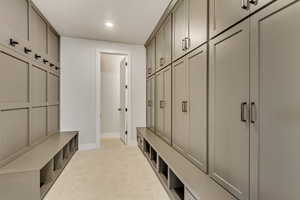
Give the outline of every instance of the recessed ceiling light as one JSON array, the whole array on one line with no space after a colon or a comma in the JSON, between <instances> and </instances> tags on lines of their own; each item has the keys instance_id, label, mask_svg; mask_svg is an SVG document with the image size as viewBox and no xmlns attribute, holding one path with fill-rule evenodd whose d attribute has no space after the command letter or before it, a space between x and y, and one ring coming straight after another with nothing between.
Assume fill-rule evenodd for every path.
<instances>
[{"instance_id":1,"label":"recessed ceiling light","mask_svg":"<svg viewBox=\"0 0 300 200\"><path fill-rule=\"evenodd\" d=\"M111 28L115 25L114 24L110 22L107 22L106 21L105 26Z\"/></svg>"}]
</instances>

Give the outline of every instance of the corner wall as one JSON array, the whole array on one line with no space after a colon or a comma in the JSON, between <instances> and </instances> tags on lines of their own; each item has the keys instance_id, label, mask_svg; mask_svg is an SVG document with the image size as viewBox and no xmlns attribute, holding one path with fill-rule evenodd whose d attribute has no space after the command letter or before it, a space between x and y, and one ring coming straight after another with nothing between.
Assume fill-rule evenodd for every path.
<instances>
[{"instance_id":1,"label":"corner wall","mask_svg":"<svg viewBox=\"0 0 300 200\"><path fill-rule=\"evenodd\" d=\"M130 82L131 96L131 127L128 142L132 144L136 142L136 127L145 126L146 120L145 102L146 96L145 90L146 86L145 75L146 55L144 46L140 45L131 45L116 43L89 40L65 37L61 37L61 44L61 114L60 118L62 131L75 130L80 130L80 135L79 139L81 147L88 148L93 148L97 146L96 119L96 55L97 57L96 50L108 52L112 52L129 53L131 66L130 74L131 78Z\"/></svg>"}]
</instances>

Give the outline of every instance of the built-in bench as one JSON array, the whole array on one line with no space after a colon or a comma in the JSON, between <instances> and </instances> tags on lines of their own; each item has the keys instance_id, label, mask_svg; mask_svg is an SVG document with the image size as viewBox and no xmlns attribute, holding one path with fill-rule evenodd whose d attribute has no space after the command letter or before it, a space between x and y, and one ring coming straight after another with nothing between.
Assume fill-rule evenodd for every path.
<instances>
[{"instance_id":1,"label":"built-in bench","mask_svg":"<svg viewBox=\"0 0 300 200\"><path fill-rule=\"evenodd\" d=\"M52 135L47 140L20 156L16 159L0 169L0 199L11 200L39 200L43 198L52 186L76 151L78 150L78 132L63 132Z\"/></svg>"},{"instance_id":2,"label":"built-in bench","mask_svg":"<svg viewBox=\"0 0 300 200\"><path fill-rule=\"evenodd\" d=\"M166 143L159 137L155 135L152 131L146 128L137 128L137 139L138 145L143 152L164 187L172 200L236 200L236 198L229 193L216 183L210 177L195 166L183 156L171 147ZM157 158L158 166L157 168L154 167L151 152L155 152Z\"/></svg>"}]
</instances>

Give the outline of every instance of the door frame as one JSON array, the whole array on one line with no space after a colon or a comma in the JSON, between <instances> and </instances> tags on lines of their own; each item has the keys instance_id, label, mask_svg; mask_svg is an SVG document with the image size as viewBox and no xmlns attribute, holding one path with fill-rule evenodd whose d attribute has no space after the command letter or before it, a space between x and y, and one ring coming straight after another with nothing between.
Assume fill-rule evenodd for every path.
<instances>
[{"instance_id":1,"label":"door frame","mask_svg":"<svg viewBox=\"0 0 300 200\"><path fill-rule=\"evenodd\" d=\"M95 114L96 122L95 120L96 125L95 130L96 128L96 141L97 147L101 146L100 140L101 142L101 121L100 117L101 111L101 55L103 54L122 55L127 57L127 64L128 62L127 69L127 77L128 93L127 100L128 104L127 121L128 134L127 135L127 144L129 144L132 133L132 128L131 123L132 119L131 110L132 106L131 95L131 57L130 53L125 51L111 50L96 49L96 55L95 76L96 87L95 85L96 95L96 109Z\"/></svg>"}]
</instances>

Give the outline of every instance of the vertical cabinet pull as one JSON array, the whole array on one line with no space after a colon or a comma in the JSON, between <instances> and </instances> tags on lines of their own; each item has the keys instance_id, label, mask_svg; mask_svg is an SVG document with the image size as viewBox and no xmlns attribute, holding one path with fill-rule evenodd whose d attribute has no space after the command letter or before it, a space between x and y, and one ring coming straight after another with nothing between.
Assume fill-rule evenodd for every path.
<instances>
[{"instance_id":1,"label":"vertical cabinet pull","mask_svg":"<svg viewBox=\"0 0 300 200\"><path fill-rule=\"evenodd\" d=\"M151 100L148 100L147 105L148 107L152 107L152 103Z\"/></svg>"},{"instance_id":2,"label":"vertical cabinet pull","mask_svg":"<svg viewBox=\"0 0 300 200\"><path fill-rule=\"evenodd\" d=\"M241 0L242 5L241 6L242 9L249 10L249 0Z\"/></svg>"},{"instance_id":3,"label":"vertical cabinet pull","mask_svg":"<svg viewBox=\"0 0 300 200\"><path fill-rule=\"evenodd\" d=\"M160 59L160 67L164 66L165 62L165 60L162 56Z\"/></svg>"},{"instance_id":4,"label":"vertical cabinet pull","mask_svg":"<svg viewBox=\"0 0 300 200\"><path fill-rule=\"evenodd\" d=\"M258 4L258 0L250 0L250 3L254 5L257 5Z\"/></svg>"},{"instance_id":5,"label":"vertical cabinet pull","mask_svg":"<svg viewBox=\"0 0 300 200\"><path fill-rule=\"evenodd\" d=\"M185 39L185 50L188 50L189 49L191 44L190 45L191 41L190 43L190 39L191 38L187 37Z\"/></svg>"},{"instance_id":6,"label":"vertical cabinet pull","mask_svg":"<svg viewBox=\"0 0 300 200\"><path fill-rule=\"evenodd\" d=\"M165 102L166 101L162 100L160 102L160 107L161 109L165 108Z\"/></svg>"},{"instance_id":7,"label":"vertical cabinet pull","mask_svg":"<svg viewBox=\"0 0 300 200\"><path fill-rule=\"evenodd\" d=\"M182 112L186 113L187 111L188 113L187 106L188 102L186 101L182 101Z\"/></svg>"},{"instance_id":8,"label":"vertical cabinet pull","mask_svg":"<svg viewBox=\"0 0 300 200\"><path fill-rule=\"evenodd\" d=\"M253 125L256 121L257 111L256 110L256 106L255 102L252 102L251 105L251 109L250 113L251 119L251 123L253 123Z\"/></svg>"},{"instance_id":9,"label":"vertical cabinet pull","mask_svg":"<svg viewBox=\"0 0 300 200\"><path fill-rule=\"evenodd\" d=\"M247 102L243 102L242 104L241 102L241 121L243 122L247 122L247 112L248 114L247 109Z\"/></svg>"}]
</instances>

